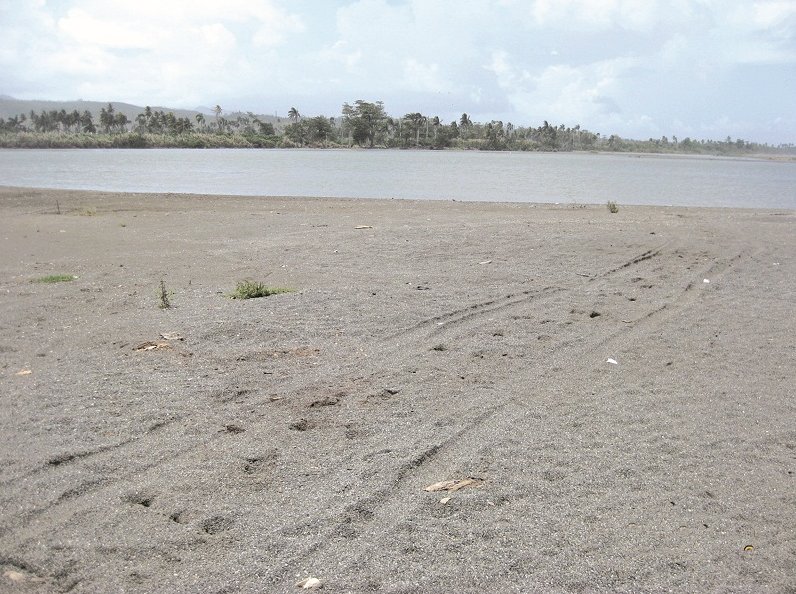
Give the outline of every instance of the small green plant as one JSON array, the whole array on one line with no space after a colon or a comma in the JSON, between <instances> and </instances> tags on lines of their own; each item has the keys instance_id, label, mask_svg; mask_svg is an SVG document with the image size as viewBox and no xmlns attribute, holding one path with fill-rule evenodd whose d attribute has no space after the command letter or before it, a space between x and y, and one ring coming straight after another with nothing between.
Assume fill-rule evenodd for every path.
<instances>
[{"instance_id":1,"label":"small green plant","mask_svg":"<svg viewBox=\"0 0 796 594\"><path fill-rule=\"evenodd\" d=\"M69 282L74 280L78 277L71 275L50 275L34 279L30 282L45 283L52 284L50 283Z\"/></svg>"},{"instance_id":2,"label":"small green plant","mask_svg":"<svg viewBox=\"0 0 796 594\"><path fill-rule=\"evenodd\" d=\"M614 201L610 201L610 199L607 203L607 207L610 213L614 214L618 212L619 208L616 202Z\"/></svg>"},{"instance_id":3,"label":"small green plant","mask_svg":"<svg viewBox=\"0 0 796 594\"><path fill-rule=\"evenodd\" d=\"M170 295L166 288L165 282L162 278L160 282L160 287L159 296L160 302L159 307L162 309L167 309L171 308L171 305L169 297Z\"/></svg>"},{"instance_id":4,"label":"small green plant","mask_svg":"<svg viewBox=\"0 0 796 594\"><path fill-rule=\"evenodd\" d=\"M282 293L292 292L292 289L279 287L270 287L262 283L249 280L238 281L235 291L229 296L233 299L247 299L265 297Z\"/></svg>"}]
</instances>

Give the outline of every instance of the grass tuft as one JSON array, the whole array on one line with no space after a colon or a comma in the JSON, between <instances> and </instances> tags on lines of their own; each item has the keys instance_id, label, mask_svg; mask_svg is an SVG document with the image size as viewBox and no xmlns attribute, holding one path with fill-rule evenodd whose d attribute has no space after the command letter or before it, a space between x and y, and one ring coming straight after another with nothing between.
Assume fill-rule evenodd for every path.
<instances>
[{"instance_id":1,"label":"grass tuft","mask_svg":"<svg viewBox=\"0 0 796 594\"><path fill-rule=\"evenodd\" d=\"M50 275L34 279L30 282L45 283L52 284L50 283L69 282L74 280L78 277L71 275Z\"/></svg>"},{"instance_id":2,"label":"grass tuft","mask_svg":"<svg viewBox=\"0 0 796 594\"><path fill-rule=\"evenodd\" d=\"M238 281L235 291L229 295L233 299L248 299L264 297L282 293L292 292L293 289L278 287L270 287L262 283L249 280Z\"/></svg>"},{"instance_id":3,"label":"grass tuft","mask_svg":"<svg viewBox=\"0 0 796 594\"><path fill-rule=\"evenodd\" d=\"M616 202L614 201L608 201L607 203L607 207L610 213L614 214L618 213L619 208Z\"/></svg>"}]
</instances>

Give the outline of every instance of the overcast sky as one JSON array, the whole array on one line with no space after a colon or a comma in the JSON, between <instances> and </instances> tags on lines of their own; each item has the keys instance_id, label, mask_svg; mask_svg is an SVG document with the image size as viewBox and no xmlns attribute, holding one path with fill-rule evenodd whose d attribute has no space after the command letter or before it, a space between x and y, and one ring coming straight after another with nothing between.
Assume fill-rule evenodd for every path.
<instances>
[{"instance_id":1,"label":"overcast sky","mask_svg":"<svg viewBox=\"0 0 796 594\"><path fill-rule=\"evenodd\" d=\"M27 99L85 99L190 108L220 104L226 111L239 110L285 115L292 105L304 115L339 115L343 101L382 100L391 116L418 111L450 121L467 112L475 122L498 119L518 125L538 125L544 120L632 138L671 136L699 138L741 138L773 143L796 142L796 0L66 0L0 0L0 93Z\"/></svg>"}]
</instances>

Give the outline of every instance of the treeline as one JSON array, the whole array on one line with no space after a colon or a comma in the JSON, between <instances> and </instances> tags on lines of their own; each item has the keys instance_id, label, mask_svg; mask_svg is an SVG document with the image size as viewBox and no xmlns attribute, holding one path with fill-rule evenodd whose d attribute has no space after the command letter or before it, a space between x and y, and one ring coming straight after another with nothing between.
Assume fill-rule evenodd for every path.
<instances>
[{"instance_id":1,"label":"treeline","mask_svg":"<svg viewBox=\"0 0 796 594\"><path fill-rule=\"evenodd\" d=\"M208 121L203 114L196 114L194 121L186 117L176 117L173 112L154 110L148 106L131 122L125 114L117 112L111 102L99 113L99 121L95 124L93 114L88 111L51 110L18 115L6 119L0 118L0 147L7 148L263 148L279 147L281 138L270 123L262 121L252 113L240 114L233 118L225 118L220 115L223 110L217 106L215 118Z\"/></svg>"},{"instance_id":2,"label":"treeline","mask_svg":"<svg viewBox=\"0 0 796 594\"><path fill-rule=\"evenodd\" d=\"M616 135L605 137L577 126L554 125L545 121L539 126L518 126L501 121L473 122L468 114L446 124L437 117L416 112L397 117L388 115L382 102L359 101L343 104L341 117L303 117L295 107L289 109L287 121L277 120L277 127L250 112L223 116L223 109L217 105L212 116L196 114L193 120L147 107L132 121L109 104L101 110L97 124L90 112L55 110L29 113L0 120L0 146L7 148L137 148L160 147L197 148L288 148L294 147L339 148L345 147L488 150L493 151L595 151L737 155L761 153L796 154L794 145L771 146L728 137L723 141L668 138L641 140L624 139Z\"/></svg>"}]
</instances>

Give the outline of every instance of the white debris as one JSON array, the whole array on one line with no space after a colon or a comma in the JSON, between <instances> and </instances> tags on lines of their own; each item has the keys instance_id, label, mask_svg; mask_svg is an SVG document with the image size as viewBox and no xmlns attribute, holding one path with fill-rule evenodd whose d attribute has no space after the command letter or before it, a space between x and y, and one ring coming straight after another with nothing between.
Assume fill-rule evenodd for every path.
<instances>
[{"instance_id":1,"label":"white debris","mask_svg":"<svg viewBox=\"0 0 796 594\"><path fill-rule=\"evenodd\" d=\"M318 579L313 577L309 577L296 583L296 587L298 588L310 590L314 589L318 589L322 587L322 582Z\"/></svg>"},{"instance_id":2,"label":"white debris","mask_svg":"<svg viewBox=\"0 0 796 594\"><path fill-rule=\"evenodd\" d=\"M611 358L608 358L606 362L610 364L617 365L618 365L618 363L615 359Z\"/></svg>"}]
</instances>

